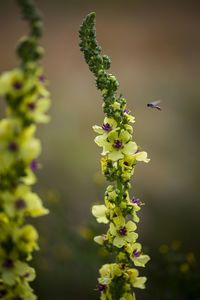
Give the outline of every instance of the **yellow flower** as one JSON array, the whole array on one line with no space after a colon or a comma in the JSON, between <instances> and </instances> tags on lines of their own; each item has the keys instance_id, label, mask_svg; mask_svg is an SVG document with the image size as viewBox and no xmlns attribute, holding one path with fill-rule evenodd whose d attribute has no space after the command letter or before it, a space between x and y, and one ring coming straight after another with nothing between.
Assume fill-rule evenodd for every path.
<instances>
[{"instance_id":1,"label":"yellow flower","mask_svg":"<svg viewBox=\"0 0 200 300\"><path fill-rule=\"evenodd\" d=\"M98 136L95 138L95 142L100 146L104 148L103 149L102 155L104 155L108 154L108 159L113 160L111 161L116 161L123 158L126 155L132 155L136 152L137 148L137 147L136 143L131 141L131 136L129 132L123 129L122 129L119 133L117 129L116 130L112 130L107 136L107 137Z\"/></svg>"},{"instance_id":2,"label":"yellow flower","mask_svg":"<svg viewBox=\"0 0 200 300\"><path fill-rule=\"evenodd\" d=\"M137 229L136 224L131 221L128 221L125 225L125 220L121 215L117 220L118 225L116 226L115 227L114 223L110 223L110 230L109 228L110 233L113 237L113 245L119 248L123 247L125 244L134 242L138 237L138 234L134 232Z\"/></svg>"},{"instance_id":3,"label":"yellow flower","mask_svg":"<svg viewBox=\"0 0 200 300\"><path fill-rule=\"evenodd\" d=\"M34 82L32 77L25 76L25 73L21 70L23 69L16 68L16 69L2 73L0 77L0 95L8 95L8 94L15 97L18 97L24 94L30 90L33 86Z\"/></svg>"},{"instance_id":4,"label":"yellow flower","mask_svg":"<svg viewBox=\"0 0 200 300\"><path fill-rule=\"evenodd\" d=\"M129 280L132 286L137 288L144 289L145 287L145 285L144 285L147 279L146 277L138 277L139 273L138 270L134 269L130 269L126 271L129 276Z\"/></svg>"},{"instance_id":5,"label":"yellow flower","mask_svg":"<svg viewBox=\"0 0 200 300\"><path fill-rule=\"evenodd\" d=\"M122 271L119 265L117 264L104 264L99 271L101 277L98 279L99 283L107 285L111 282L114 277L117 276L117 277L121 276L122 272Z\"/></svg>"},{"instance_id":6,"label":"yellow flower","mask_svg":"<svg viewBox=\"0 0 200 300\"><path fill-rule=\"evenodd\" d=\"M106 240L108 240L107 235L103 234L102 235L96 236L95 235L94 240L97 244L102 245L103 245Z\"/></svg>"},{"instance_id":7,"label":"yellow flower","mask_svg":"<svg viewBox=\"0 0 200 300\"><path fill-rule=\"evenodd\" d=\"M27 254L27 258L28 260L32 258L31 253L34 250L38 250L39 248L37 242L38 238L38 234L35 228L31 225L26 225L21 228L17 237L16 236L16 241L18 249L23 253Z\"/></svg>"},{"instance_id":8,"label":"yellow flower","mask_svg":"<svg viewBox=\"0 0 200 300\"><path fill-rule=\"evenodd\" d=\"M99 137L100 140L100 137L103 139L107 137L108 133L117 128L117 122L112 118L105 117L104 120L103 125L101 126L94 125L93 128L94 131L102 135L100 136Z\"/></svg>"},{"instance_id":9,"label":"yellow flower","mask_svg":"<svg viewBox=\"0 0 200 300\"><path fill-rule=\"evenodd\" d=\"M30 188L24 185L20 185L11 193L7 191L1 193L1 197L3 201L2 205L6 213L10 218L14 218L17 216L29 215L30 216L35 217L47 214L48 210L44 208L40 199L37 195L37 194L30 192Z\"/></svg>"},{"instance_id":10,"label":"yellow flower","mask_svg":"<svg viewBox=\"0 0 200 300\"><path fill-rule=\"evenodd\" d=\"M109 213L109 211L105 205L94 205L92 208L92 214L96 217L97 221L97 222L102 223L103 223L107 224L109 221L106 216L107 213Z\"/></svg>"},{"instance_id":11,"label":"yellow flower","mask_svg":"<svg viewBox=\"0 0 200 300\"><path fill-rule=\"evenodd\" d=\"M12 166L11 165L17 161L23 161L27 164L39 155L41 151L40 141L34 137L35 132L36 128L34 124L22 130L22 122L18 119L4 119L0 121L0 141L1 139L0 148L0 173L5 171Z\"/></svg>"},{"instance_id":12,"label":"yellow flower","mask_svg":"<svg viewBox=\"0 0 200 300\"><path fill-rule=\"evenodd\" d=\"M130 256L130 258L136 266L146 267L145 266L145 265L150 259L151 258L147 255L144 255L141 250L141 244L139 243L135 243L131 245L130 244L126 245L126 249Z\"/></svg>"}]
</instances>

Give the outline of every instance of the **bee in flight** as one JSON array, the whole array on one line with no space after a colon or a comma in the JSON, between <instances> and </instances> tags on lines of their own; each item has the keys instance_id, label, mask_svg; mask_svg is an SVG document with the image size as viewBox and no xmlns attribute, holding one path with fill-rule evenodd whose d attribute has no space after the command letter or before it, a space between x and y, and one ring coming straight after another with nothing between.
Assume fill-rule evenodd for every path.
<instances>
[{"instance_id":1,"label":"bee in flight","mask_svg":"<svg viewBox=\"0 0 200 300\"><path fill-rule=\"evenodd\" d=\"M147 107L154 108L159 109L157 110L162 110L160 106L157 105L162 101L160 100L156 100L158 101L154 101L147 104Z\"/></svg>"}]
</instances>

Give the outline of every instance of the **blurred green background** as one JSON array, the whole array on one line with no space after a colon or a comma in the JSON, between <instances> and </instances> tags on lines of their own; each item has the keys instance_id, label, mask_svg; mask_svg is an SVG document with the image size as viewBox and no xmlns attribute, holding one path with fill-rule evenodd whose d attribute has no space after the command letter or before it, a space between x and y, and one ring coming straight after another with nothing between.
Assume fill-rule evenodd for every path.
<instances>
[{"instance_id":1,"label":"blurred green background","mask_svg":"<svg viewBox=\"0 0 200 300\"><path fill-rule=\"evenodd\" d=\"M199 277L198 263L200 246L199 233L200 220L199 181L199 162L200 60L200 13L198 1L160 1L128 0L122 1L38 0L37 4L43 13L45 27L42 45L45 49L45 55L42 62L49 80L52 97L51 123L46 126L39 126L38 135L42 140L43 152L40 158L43 168L37 172L38 182L34 188L42 197L46 206L52 211L50 215L34 221L40 233L40 243L41 251L35 254L33 263L37 270L38 275L33 285L39 298L45 300L81 299L87 300L100 298L95 289L98 270L105 261L113 260L92 241L94 234L105 232L106 226L97 224L91 214L91 206L95 203L102 203L106 184L100 172L100 149L93 142L95 135L91 127L95 124L101 124L103 119L101 94L96 90L93 76L84 61L78 46L78 30L83 18L91 11L95 11L97 20L97 38L105 54L109 55L112 61L111 72L117 75L120 83L120 89L127 101L128 107L136 117L134 137L138 144L147 151L151 160L150 164L138 163L133 180L132 192L147 204L140 213L141 220L138 227L139 239L152 258L147 267L142 273L148 274L147 290L143 291L136 291L137 299L170 299L184 299L195 300L200 299L196 281ZM20 18L15 0L0 1L0 71L9 70L18 64L14 51L18 39L27 32L27 26ZM162 111L147 109L146 103L162 98ZM4 116L4 106L1 98L0 107L0 117ZM189 252L194 252L195 259L191 261L188 257ZM160 248L164 243L170 247Z\"/></svg>"}]
</instances>

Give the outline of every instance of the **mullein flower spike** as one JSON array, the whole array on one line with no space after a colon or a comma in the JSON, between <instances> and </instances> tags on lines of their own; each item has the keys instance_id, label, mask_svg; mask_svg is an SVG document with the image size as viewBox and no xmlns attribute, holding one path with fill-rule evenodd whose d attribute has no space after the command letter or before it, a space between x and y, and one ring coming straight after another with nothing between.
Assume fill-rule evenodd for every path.
<instances>
[{"instance_id":1,"label":"mullein flower spike","mask_svg":"<svg viewBox=\"0 0 200 300\"><path fill-rule=\"evenodd\" d=\"M110 67L111 63L109 58L105 55L101 56L101 48L96 41L95 20L95 13L90 13L84 20L79 30L80 44L80 48L84 55L85 60L96 79L96 86L101 92L103 99L103 110L105 114L105 118L103 122L100 126L93 126L94 131L99 134L95 139L95 143L102 148L102 156L101 163L102 171L108 181L113 183L113 185L109 185L105 193L105 204L101 205L94 205L92 208L92 213L96 218L99 223L109 224L107 233L94 237L95 242L105 247L108 251L116 254L116 263L103 265L100 271L100 275L97 288L100 292L100 300L128 300L135 299L135 295L134 288L143 288L147 277L139 277L138 270L132 266L139 266L144 267L149 260L149 256L142 253L140 244L136 242L138 235L135 231L137 228L136 224L139 220L137 213L141 208L142 203L134 197L129 197L130 182L137 161L141 161L148 162L147 153L141 150L134 140L132 142L133 127L129 124L135 122L135 118L131 116L129 111L126 107L126 101L122 95L117 95L119 84L115 76L106 72ZM129 218L132 214L132 220Z\"/></svg>"},{"instance_id":2,"label":"mullein flower spike","mask_svg":"<svg viewBox=\"0 0 200 300\"><path fill-rule=\"evenodd\" d=\"M0 95L5 99L7 106L6 113L6 117L0 121L0 234L0 299L11 300L33 300L37 298L29 284L35 277L35 270L27 264L32 257L32 252L39 249L37 241L38 239L38 234L36 230L32 225L24 224L26 216L36 217L48 214L48 210L44 208L41 200L36 193L31 192L31 185L35 183L36 179L35 172L39 167L39 163L37 159L41 151L41 145L39 140L35 138L36 124L48 122L49 117L45 114L50 105L49 93L46 87L46 81L41 67L38 61L41 57L43 52L38 43L42 33L42 26L41 17L31 0L17 0L23 16L30 24L30 31L29 35L21 40L17 48L17 52L20 59L20 65L16 69L2 73L0 77Z\"/></svg>"}]
</instances>

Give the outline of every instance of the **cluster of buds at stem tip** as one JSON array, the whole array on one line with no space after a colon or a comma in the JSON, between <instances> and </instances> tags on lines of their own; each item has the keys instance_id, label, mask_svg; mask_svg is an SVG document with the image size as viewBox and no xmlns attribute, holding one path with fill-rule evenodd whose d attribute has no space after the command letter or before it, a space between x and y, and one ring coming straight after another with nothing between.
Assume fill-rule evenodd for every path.
<instances>
[{"instance_id":1,"label":"cluster of buds at stem tip","mask_svg":"<svg viewBox=\"0 0 200 300\"><path fill-rule=\"evenodd\" d=\"M38 234L34 226L25 223L25 217L36 217L48 214L48 209L43 207L42 201L36 193L32 192L31 185L35 183L36 179L35 172L40 166L38 159L41 149L40 141L35 136L36 127L37 123L44 123L49 121L49 117L45 114L50 105L50 96L46 87L47 82L42 69L38 61L41 57L43 52L38 43L42 33L42 23L40 14L31 0L16 0L17 3L21 10L22 17L29 22L30 28L29 36L20 39L17 49L17 53L20 59L20 63L18 67L10 71L4 72L0 75L0 94L5 100L7 106L5 118L0 121L0 233L0 299L11 300L33 300L37 298L29 284L35 277L35 270L29 266L28 262L32 257L32 252L39 249L38 244Z\"/></svg>"},{"instance_id":2,"label":"cluster of buds at stem tip","mask_svg":"<svg viewBox=\"0 0 200 300\"><path fill-rule=\"evenodd\" d=\"M141 244L136 242L138 235L135 231L137 227L136 224L139 220L137 213L141 208L142 202L129 195L129 190L131 186L130 181L135 169L136 162L141 161L148 162L147 153L144 151L132 140L133 128L130 124L135 122L135 118L130 113L126 106L126 101L122 95L117 95L119 84L115 76L105 71L110 68L111 62L107 55L101 55L101 48L96 41L95 20L95 13L90 13L83 21L79 31L80 43L80 50L83 52L85 60L95 77L97 90L99 89L103 98L103 110L105 114L105 118L102 124L93 126L94 131L99 134L95 139L95 143L102 148L102 157L101 161L102 171L108 181L113 183L107 187L105 194L105 204L92 206L92 213L96 218L98 223L104 223L109 225L107 232L94 238L95 242L105 247L108 251L116 254L116 262L103 265L100 270L100 276L98 279L98 289L100 293L100 300L119 299L128 300L135 299L135 295L134 288L145 288L146 277L139 277L139 271L134 267L143 267L150 259L148 255L143 254ZM132 221L129 217L132 216Z\"/></svg>"}]
</instances>

